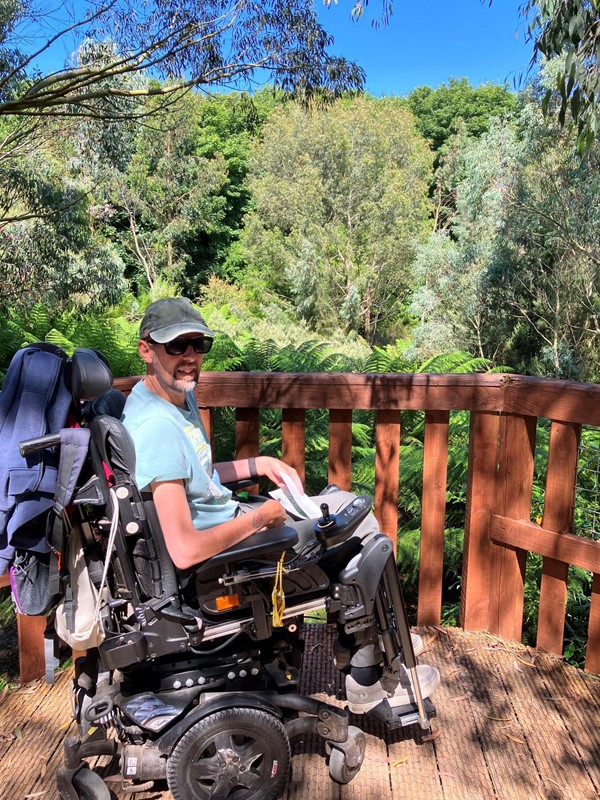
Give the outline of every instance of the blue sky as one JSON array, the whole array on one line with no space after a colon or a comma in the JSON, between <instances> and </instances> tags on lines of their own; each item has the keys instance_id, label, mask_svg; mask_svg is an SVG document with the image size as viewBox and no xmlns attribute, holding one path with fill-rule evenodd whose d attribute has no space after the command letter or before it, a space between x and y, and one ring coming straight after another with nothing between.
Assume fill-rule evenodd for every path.
<instances>
[{"instance_id":1,"label":"blue sky","mask_svg":"<svg viewBox=\"0 0 600 800\"><path fill-rule=\"evenodd\" d=\"M526 71L532 54L532 44L525 41L525 23L519 15L519 0L493 0L491 5L480 0L425 0L421 4L411 0L394 0L394 13L388 26L374 30L370 21L381 9L381 0L371 0L362 19L354 23L349 17L354 0L338 0L338 5L327 8L322 8L322 0L316 0L322 25L335 37L334 52L357 62L365 69L367 76L366 89L374 95L405 95L418 85L438 86L452 77L466 77L475 86L488 82L513 86Z\"/></svg>"},{"instance_id":2,"label":"blue sky","mask_svg":"<svg viewBox=\"0 0 600 800\"><path fill-rule=\"evenodd\" d=\"M509 85L512 89L526 71L532 52L532 44L525 41L525 23L519 15L520 0L480 0L425 0L420 4L412 0L394 0L394 13L388 25L374 29L370 22L381 10L381 0L371 0L362 19L355 23L349 15L355 0L337 0L337 5L326 8L321 0L314 0L322 24L336 39L331 53L343 56L360 64L367 71L366 89L375 96L407 94L418 85L438 86L452 77L467 77L474 87L486 82ZM37 63L43 69L58 69L73 47L72 39L61 41ZM74 0L70 3L78 16L86 5L80 0Z\"/></svg>"}]
</instances>

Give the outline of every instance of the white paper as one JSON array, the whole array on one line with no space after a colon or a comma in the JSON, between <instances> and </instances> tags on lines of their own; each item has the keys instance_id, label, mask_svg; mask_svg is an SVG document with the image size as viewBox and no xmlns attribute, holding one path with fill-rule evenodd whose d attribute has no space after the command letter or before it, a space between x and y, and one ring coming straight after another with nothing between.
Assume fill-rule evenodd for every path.
<instances>
[{"instance_id":1,"label":"white paper","mask_svg":"<svg viewBox=\"0 0 600 800\"><path fill-rule=\"evenodd\" d=\"M289 475L282 473L282 477L286 485L284 488L278 489L270 492L271 497L279 501L291 516L309 519L315 519L321 516L320 508L304 493L299 491L296 485Z\"/></svg>"}]
</instances>

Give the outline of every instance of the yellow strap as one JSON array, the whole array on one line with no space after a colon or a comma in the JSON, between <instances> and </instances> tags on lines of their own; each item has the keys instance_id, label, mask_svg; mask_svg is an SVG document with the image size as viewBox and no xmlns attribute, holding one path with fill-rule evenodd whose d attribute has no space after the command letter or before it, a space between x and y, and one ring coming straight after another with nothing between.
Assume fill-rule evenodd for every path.
<instances>
[{"instance_id":1,"label":"yellow strap","mask_svg":"<svg viewBox=\"0 0 600 800\"><path fill-rule=\"evenodd\" d=\"M273 607L272 614L272 627L283 627L283 616L285 609L285 596L283 590L283 565L285 553L283 553L277 565L274 586L272 594L272 603Z\"/></svg>"}]
</instances>

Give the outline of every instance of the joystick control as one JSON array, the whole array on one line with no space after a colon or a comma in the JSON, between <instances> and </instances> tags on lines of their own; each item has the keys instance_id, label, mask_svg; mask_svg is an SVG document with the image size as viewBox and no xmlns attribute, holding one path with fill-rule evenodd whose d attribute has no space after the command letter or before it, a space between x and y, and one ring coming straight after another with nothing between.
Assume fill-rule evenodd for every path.
<instances>
[{"instance_id":1,"label":"joystick control","mask_svg":"<svg viewBox=\"0 0 600 800\"><path fill-rule=\"evenodd\" d=\"M320 543L327 548L338 544L349 538L369 512L372 505L371 499L366 495L359 495L337 513L331 514L327 503L322 503L320 507L322 515L314 524L315 535Z\"/></svg>"}]
</instances>

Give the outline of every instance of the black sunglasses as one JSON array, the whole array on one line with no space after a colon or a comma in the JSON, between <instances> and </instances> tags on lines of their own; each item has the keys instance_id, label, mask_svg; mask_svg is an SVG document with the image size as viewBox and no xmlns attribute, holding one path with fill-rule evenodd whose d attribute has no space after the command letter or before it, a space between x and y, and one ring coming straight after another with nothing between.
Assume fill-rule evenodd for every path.
<instances>
[{"instance_id":1,"label":"black sunglasses","mask_svg":"<svg viewBox=\"0 0 600 800\"><path fill-rule=\"evenodd\" d=\"M191 346L196 354L206 354L211 350L213 342L213 338L201 336L192 339L182 338L177 338L169 342L163 343L156 342L150 337L146 340L153 345L161 344L168 355L175 356L180 356L187 352L189 346Z\"/></svg>"}]
</instances>

